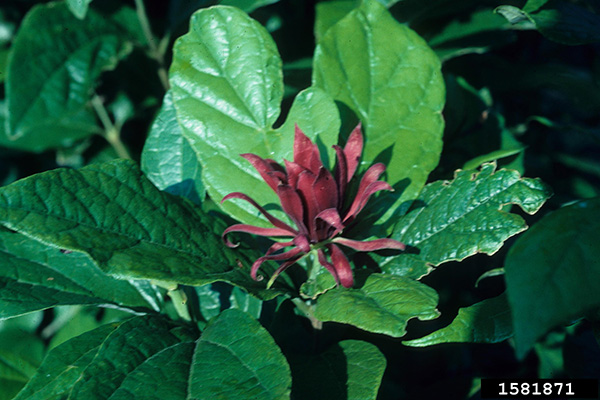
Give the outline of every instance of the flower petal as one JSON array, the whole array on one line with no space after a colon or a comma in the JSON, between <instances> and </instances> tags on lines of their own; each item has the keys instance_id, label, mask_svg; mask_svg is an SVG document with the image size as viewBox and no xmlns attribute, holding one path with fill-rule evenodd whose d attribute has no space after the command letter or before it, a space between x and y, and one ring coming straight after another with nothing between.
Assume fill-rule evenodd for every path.
<instances>
[{"instance_id":1,"label":"flower petal","mask_svg":"<svg viewBox=\"0 0 600 400\"><path fill-rule=\"evenodd\" d=\"M339 207L343 207L343 202L348 180L347 178L348 170L347 161L344 152L341 147L335 145L331 147L333 147L336 153L337 159L338 161L335 170L335 179L338 186L338 201Z\"/></svg>"},{"instance_id":2,"label":"flower petal","mask_svg":"<svg viewBox=\"0 0 600 400\"><path fill-rule=\"evenodd\" d=\"M333 244L329 244L327 247L331 253L331 259L337 274L339 281L345 288L349 288L353 286L353 275L351 267L349 262L342 250L337 246Z\"/></svg>"},{"instance_id":3,"label":"flower petal","mask_svg":"<svg viewBox=\"0 0 600 400\"><path fill-rule=\"evenodd\" d=\"M344 148L344 154L346 159L347 165L347 183L351 180L359 164L359 160L363 149L363 143L362 126L360 122L351 133L348 139Z\"/></svg>"},{"instance_id":4,"label":"flower petal","mask_svg":"<svg viewBox=\"0 0 600 400\"><path fill-rule=\"evenodd\" d=\"M241 154L240 155L251 163L251 164L259 173L265 182L270 186L273 191L276 191L277 186L281 183L286 183L285 176L281 170L281 167L277 164L272 160L266 160L254 154L249 153ZM279 168L274 167L279 166Z\"/></svg>"},{"instance_id":5,"label":"flower petal","mask_svg":"<svg viewBox=\"0 0 600 400\"><path fill-rule=\"evenodd\" d=\"M287 224L279 219L273 216L269 213L262 207L256 203L253 199L243 193L239 192L234 192L227 195L221 200L221 204L226 201L230 199L235 199L235 198L244 200L248 202L258 209L260 213L264 215L274 226L284 230L286 230L293 234L290 236L295 236L298 232Z\"/></svg>"},{"instance_id":6,"label":"flower petal","mask_svg":"<svg viewBox=\"0 0 600 400\"><path fill-rule=\"evenodd\" d=\"M323 166L318 148L302 131L296 124L295 126L294 153L294 162L313 172L316 175L321 167Z\"/></svg>"},{"instance_id":7,"label":"flower petal","mask_svg":"<svg viewBox=\"0 0 600 400\"><path fill-rule=\"evenodd\" d=\"M352 204L344 217L343 221L346 225L353 220L356 215L363 209L371 195L381 190L393 190L391 186L386 182L377 180L381 174L385 171L385 165L381 163L377 163L370 167L363 176L359 185L359 188Z\"/></svg>"},{"instance_id":8,"label":"flower petal","mask_svg":"<svg viewBox=\"0 0 600 400\"><path fill-rule=\"evenodd\" d=\"M251 268L251 272L250 274L253 279L258 281L264 278L257 276L257 272L260 267L265 261L272 260L276 261L290 259L296 256L301 253L301 249L298 247L294 247L294 248L286 252L281 253L277 254L266 255L259 258L254 262Z\"/></svg>"},{"instance_id":9,"label":"flower petal","mask_svg":"<svg viewBox=\"0 0 600 400\"><path fill-rule=\"evenodd\" d=\"M297 226L300 234L307 235L308 231L304 222L304 206L301 198L297 191L288 185L278 185L277 191L283 211L292 219Z\"/></svg>"},{"instance_id":10,"label":"flower petal","mask_svg":"<svg viewBox=\"0 0 600 400\"><path fill-rule=\"evenodd\" d=\"M333 233L328 228L328 234L324 237L318 239L322 240L332 237L336 235L344 229L344 226L341 220L338 210L335 208L332 208L321 211L314 219L319 219L323 221L330 227L334 228Z\"/></svg>"},{"instance_id":11,"label":"flower petal","mask_svg":"<svg viewBox=\"0 0 600 400\"><path fill-rule=\"evenodd\" d=\"M287 173L288 185L296 189L299 175L303 172L308 170L297 163L288 161L289 160L284 160L285 165Z\"/></svg>"},{"instance_id":12,"label":"flower petal","mask_svg":"<svg viewBox=\"0 0 600 400\"><path fill-rule=\"evenodd\" d=\"M299 261L302 257L303 256L299 255L281 264L279 268L275 271L269 280L267 284L267 289L269 289L279 275L292 265Z\"/></svg>"},{"instance_id":13,"label":"flower petal","mask_svg":"<svg viewBox=\"0 0 600 400\"><path fill-rule=\"evenodd\" d=\"M333 238L333 242L353 249L361 252L376 251L376 250L389 249L405 250L406 246L405 244L396 240L387 238L371 240L369 241L360 241L343 238L339 237L334 239Z\"/></svg>"},{"instance_id":14,"label":"flower petal","mask_svg":"<svg viewBox=\"0 0 600 400\"><path fill-rule=\"evenodd\" d=\"M236 247L240 244L231 243L226 237L227 234L231 232L241 232L248 233L256 235L265 236L274 236L279 237L294 236L294 233L287 230L282 229L278 228L268 228L258 227L250 225L244 224L235 224L225 229L222 235L222 238L228 247Z\"/></svg>"},{"instance_id":15,"label":"flower petal","mask_svg":"<svg viewBox=\"0 0 600 400\"><path fill-rule=\"evenodd\" d=\"M312 193L315 199L318 208L316 213L326 209L338 207L338 189L333 177L329 171L322 166L312 186Z\"/></svg>"},{"instance_id":16,"label":"flower petal","mask_svg":"<svg viewBox=\"0 0 600 400\"><path fill-rule=\"evenodd\" d=\"M317 252L318 258L319 263L324 267L326 268L329 273L333 276L337 284L341 283L340 282L337 272L333 264L328 261L326 256L323 250L319 249Z\"/></svg>"}]
</instances>

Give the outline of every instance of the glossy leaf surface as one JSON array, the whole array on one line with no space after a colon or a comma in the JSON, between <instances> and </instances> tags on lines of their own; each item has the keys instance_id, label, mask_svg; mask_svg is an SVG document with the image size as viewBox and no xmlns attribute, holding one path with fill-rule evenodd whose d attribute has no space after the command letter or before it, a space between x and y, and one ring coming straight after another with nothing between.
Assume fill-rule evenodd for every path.
<instances>
[{"instance_id":1,"label":"glossy leaf surface","mask_svg":"<svg viewBox=\"0 0 600 400\"><path fill-rule=\"evenodd\" d=\"M330 321L350 324L367 331L384 334L395 337L402 337L405 333L406 325L409 319L416 318L423 320L434 319L440 315L436 308L438 297L435 290L415 280L387 275L373 274L368 277L363 287L359 289L344 289L340 288L326 292L318 298L314 316L324 322Z\"/></svg>"},{"instance_id":2,"label":"glossy leaf surface","mask_svg":"<svg viewBox=\"0 0 600 400\"><path fill-rule=\"evenodd\" d=\"M324 151L336 143L340 124L337 109L333 101L320 89L307 89L296 97L285 123L278 129L272 128L279 115L283 91L281 60L272 38L262 26L238 9L222 6L200 10L191 19L189 32L178 40L174 49L174 60L170 72L173 98L178 120L198 159L202 165L202 179L210 197L218 203L225 195L235 191L243 192L253 198L260 204L278 204L278 198L246 160L240 154L251 153L283 163L283 158L292 159L293 150L294 124L298 124L312 140L318 135L317 142ZM223 205L224 210L242 222L266 225L266 220L258 217L255 209L244 201L230 201Z\"/></svg>"},{"instance_id":3,"label":"glossy leaf surface","mask_svg":"<svg viewBox=\"0 0 600 400\"><path fill-rule=\"evenodd\" d=\"M479 172L458 170L453 181L438 181L426 186L408 214L398 220L392 237L413 248L397 256L382 260L381 267L385 272L417 278L430 272L431 268L445 262L455 260L459 261L478 253L493 254L502 246L505 240L527 228L525 221L518 215L507 211L506 206L512 204L519 205L525 212L532 214L536 212L550 195L550 189L538 179L521 178L518 172L504 169L496 171L494 164L484 164Z\"/></svg>"},{"instance_id":4,"label":"glossy leaf surface","mask_svg":"<svg viewBox=\"0 0 600 400\"><path fill-rule=\"evenodd\" d=\"M363 123L366 143L362 159L363 165L369 165L376 161L385 163L387 167L387 180L396 190L396 207L402 202L413 200L424 184L429 174L438 163L442 145L443 120L441 115L445 91L438 58L422 39L410 29L394 20L384 6L373 0L363 3L327 31L316 47L314 60L313 84L324 89L334 98L352 109Z\"/></svg>"},{"instance_id":5,"label":"glossy leaf surface","mask_svg":"<svg viewBox=\"0 0 600 400\"><path fill-rule=\"evenodd\" d=\"M512 336L513 333L511 316L506 295L503 294L499 296L481 301L470 306L459 309L458 314L451 324L422 338L412 340L403 342L406 346L423 347L443 343L495 343L500 342Z\"/></svg>"}]
</instances>

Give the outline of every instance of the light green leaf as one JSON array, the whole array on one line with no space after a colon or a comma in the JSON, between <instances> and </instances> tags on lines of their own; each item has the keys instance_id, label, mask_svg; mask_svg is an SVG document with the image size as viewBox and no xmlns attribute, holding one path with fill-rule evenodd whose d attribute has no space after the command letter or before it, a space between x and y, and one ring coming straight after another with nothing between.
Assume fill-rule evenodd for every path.
<instances>
[{"instance_id":1,"label":"light green leaf","mask_svg":"<svg viewBox=\"0 0 600 400\"><path fill-rule=\"evenodd\" d=\"M334 0L330 1L317 3L315 10L316 14L315 19L315 38L317 43L319 43L328 29L333 26L351 11L360 5L360 0Z\"/></svg>"},{"instance_id":2,"label":"light green leaf","mask_svg":"<svg viewBox=\"0 0 600 400\"><path fill-rule=\"evenodd\" d=\"M438 181L427 185L414 203L411 211L397 221L392 237L410 246L407 251L397 256L381 259L380 266L384 272L399 275L417 278L429 273L431 268L449 261L460 261L477 253L494 254L508 238L525 230L527 226L523 218L516 214L507 212L506 206L513 204L518 205L526 212L532 214L536 212L550 195L550 189L537 179L522 178L517 171L503 169L496 171L495 164L484 164L479 172L458 170L453 181Z\"/></svg>"},{"instance_id":3,"label":"light green leaf","mask_svg":"<svg viewBox=\"0 0 600 400\"><path fill-rule=\"evenodd\" d=\"M300 399L336 399L359 400L373 400L377 398L377 394L386 365L386 359L376 346L366 342L355 340L347 340L334 345L324 352L315 356L297 356L292 359L292 369L294 378L293 397Z\"/></svg>"},{"instance_id":4,"label":"light green leaf","mask_svg":"<svg viewBox=\"0 0 600 400\"><path fill-rule=\"evenodd\" d=\"M109 17L89 9L85 21L79 20L71 13L65 3L53 2L35 6L23 20L12 46L6 82L6 92L8 104L8 136L18 148L38 152L55 147L67 146L80 139L99 131L94 114L88 104L97 79L103 71L114 68L120 59L132 49L132 37L128 31Z\"/></svg>"},{"instance_id":5,"label":"light green leaf","mask_svg":"<svg viewBox=\"0 0 600 400\"><path fill-rule=\"evenodd\" d=\"M120 323L108 324L70 340L57 347L50 352L35 375L15 399L44 400L70 398L84 400L109 398L128 378L139 373L139 368L179 343L193 341L197 335L191 331L159 317L137 317ZM172 359L153 371L167 377L171 371L176 378L176 367L187 360ZM164 385L166 379L150 376L145 379L147 387L142 398L148 399L154 389L151 385L153 381Z\"/></svg>"},{"instance_id":6,"label":"light green leaf","mask_svg":"<svg viewBox=\"0 0 600 400\"><path fill-rule=\"evenodd\" d=\"M577 45L600 42L600 34L598 30L600 23L600 15L589 8L572 1L559 0L535 1L530 0L522 9L512 6L506 5L498 7L496 11L512 23L518 23L524 20L528 20L532 22L540 33L549 39L566 45Z\"/></svg>"},{"instance_id":7,"label":"light green leaf","mask_svg":"<svg viewBox=\"0 0 600 400\"><path fill-rule=\"evenodd\" d=\"M65 254L58 249L42 244L23 235L0 228L0 318L7 318L60 305L77 304L111 305L134 308L141 307L152 308L157 306L151 302L146 301L143 294L127 281L118 280L103 273L86 255L79 253Z\"/></svg>"},{"instance_id":8,"label":"light green leaf","mask_svg":"<svg viewBox=\"0 0 600 400\"><path fill-rule=\"evenodd\" d=\"M363 287L359 289L347 289L339 288L335 290L331 290L318 297L314 314L316 318L324 322L330 321L350 324L367 331L384 334L395 337L402 337L405 333L406 325L409 319L416 318L423 320L430 320L438 317L439 313L436 308L439 299L435 290L417 281L403 277L399 277L388 275L372 274L367 279Z\"/></svg>"},{"instance_id":9,"label":"light green leaf","mask_svg":"<svg viewBox=\"0 0 600 400\"><path fill-rule=\"evenodd\" d=\"M225 310L221 315L210 322L198 341L191 367L193 374L189 383L190 397L204 399L222 398L227 399L280 399L289 398L291 379L289 367L285 358L270 335L260 324L245 313L236 309Z\"/></svg>"},{"instance_id":10,"label":"light green leaf","mask_svg":"<svg viewBox=\"0 0 600 400\"><path fill-rule=\"evenodd\" d=\"M317 137L317 142L323 152L329 148L328 159L334 154L330 146L336 143L340 124L338 112L333 100L321 90L313 88L301 92L295 100L285 123L278 129L272 129L278 117L283 93L281 61L273 40L262 26L237 8L219 6L201 10L192 16L189 32L178 40L174 49L174 59L170 72L173 99L179 123L202 165L202 178L209 195L217 203L230 192L239 191L252 197L261 205L278 204L278 198L258 174L240 154L251 153L282 163L284 158L291 159L293 152L293 130L296 122L311 139ZM222 206L226 212L245 223L267 225L266 220L258 217L255 209L244 201L228 201Z\"/></svg>"},{"instance_id":11,"label":"light green leaf","mask_svg":"<svg viewBox=\"0 0 600 400\"><path fill-rule=\"evenodd\" d=\"M255 293L261 292L265 284L253 281L249 276L249 270L238 266L250 266L255 250L235 251L225 246L219 237L224 228L223 223L203 212L184 199L159 191L143 175L135 163L127 160L117 160L108 163L91 165L79 170L59 169L32 176L0 189L0 223L9 228L61 248L85 252L91 256L105 272L120 278L157 280L195 286L222 280L241 285ZM263 293L270 297L277 295L277 290Z\"/></svg>"},{"instance_id":12,"label":"light green leaf","mask_svg":"<svg viewBox=\"0 0 600 400\"><path fill-rule=\"evenodd\" d=\"M164 96L163 105L153 123L144 147L141 160L142 170L155 186L172 194L184 196L196 203L200 203L204 197L205 192L201 179L201 166L187 139L183 135L182 130L178 122L170 91Z\"/></svg>"},{"instance_id":13,"label":"light green leaf","mask_svg":"<svg viewBox=\"0 0 600 400\"><path fill-rule=\"evenodd\" d=\"M424 185L428 175L438 163L442 146L443 120L441 112L444 105L445 91L438 58L422 39L406 26L396 22L384 7L375 0L365 1L357 8L328 30L317 46L314 58L313 85L324 88L331 96L345 104L355 112L364 125L366 142L362 162L366 166L376 161L387 164L387 181L396 189L394 206L385 208L389 216L401 202L412 201Z\"/></svg>"},{"instance_id":14,"label":"light green leaf","mask_svg":"<svg viewBox=\"0 0 600 400\"><path fill-rule=\"evenodd\" d=\"M512 321L507 299L504 293L499 296L481 301L468 307L460 308L457 316L450 325L421 338L403 342L404 345L419 347L423 347L443 343L498 343L512 336Z\"/></svg>"},{"instance_id":15,"label":"light green leaf","mask_svg":"<svg viewBox=\"0 0 600 400\"><path fill-rule=\"evenodd\" d=\"M83 20L85 17L88 10L89 5L92 0L66 0L67 5L69 9L78 19Z\"/></svg>"},{"instance_id":16,"label":"light green leaf","mask_svg":"<svg viewBox=\"0 0 600 400\"><path fill-rule=\"evenodd\" d=\"M200 307L200 311L203 318L207 321L220 314L220 312L226 309L233 308L243 311L257 319L259 318L262 310L262 301L250 295L240 288L221 283L217 283L196 288L199 297Z\"/></svg>"},{"instance_id":17,"label":"light green leaf","mask_svg":"<svg viewBox=\"0 0 600 400\"><path fill-rule=\"evenodd\" d=\"M600 275L600 199L595 198L564 207L544 217L537 223L510 248L505 264L505 276L509 303L512 309L517 355L523 357L538 339L547 332L557 326L581 317L600 306L600 293L597 286Z\"/></svg>"}]
</instances>

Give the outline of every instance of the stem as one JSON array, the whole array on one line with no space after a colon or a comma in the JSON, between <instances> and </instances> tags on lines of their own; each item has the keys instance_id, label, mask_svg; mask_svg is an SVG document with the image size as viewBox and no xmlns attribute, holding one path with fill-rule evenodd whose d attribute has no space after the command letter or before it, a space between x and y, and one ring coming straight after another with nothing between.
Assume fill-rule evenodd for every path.
<instances>
[{"instance_id":1,"label":"stem","mask_svg":"<svg viewBox=\"0 0 600 400\"><path fill-rule=\"evenodd\" d=\"M300 311L304 313L305 315L310 321L314 329L318 330L322 330L322 321L318 320L314 315L314 305L308 303L299 298L293 298L292 301Z\"/></svg>"},{"instance_id":2,"label":"stem","mask_svg":"<svg viewBox=\"0 0 600 400\"><path fill-rule=\"evenodd\" d=\"M159 78L165 90L169 89L168 75L164 60L165 46L157 46L155 39L152 33L143 0L135 0L136 8L136 13L145 37L148 43L150 56L156 60L159 65L158 72ZM168 35L163 41L168 40Z\"/></svg>"},{"instance_id":3,"label":"stem","mask_svg":"<svg viewBox=\"0 0 600 400\"><path fill-rule=\"evenodd\" d=\"M188 309L187 304L188 299L182 288L167 292L169 296L172 300L177 313L183 320L187 321L191 321L192 319Z\"/></svg>"},{"instance_id":4,"label":"stem","mask_svg":"<svg viewBox=\"0 0 600 400\"><path fill-rule=\"evenodd\" d=\"M97 94L92 97L91 103L104 128L102 135L114 149L120 158L131 159L131 156L120 138L120 130L113 124L101 99Z\"/></svg>"}]
</instances>

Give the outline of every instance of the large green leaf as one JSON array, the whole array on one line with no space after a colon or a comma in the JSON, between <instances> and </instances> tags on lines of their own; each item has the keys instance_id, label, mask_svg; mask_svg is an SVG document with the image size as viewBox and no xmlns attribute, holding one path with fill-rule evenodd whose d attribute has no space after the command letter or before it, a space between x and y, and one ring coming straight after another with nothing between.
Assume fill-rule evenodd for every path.
<instances>
[{"instance_id":1,"label":"large green leaf","mask_svg":"<svg viewBox=\"0 0 600 400\"><path fill-rule=\"evenodd\" d=\"M23 20L13 43L6 80L6 92L8 104L8 137L20 148L32 151L42 151L49 148L68 145L74 141L98 132L95 116L89 105L91 93L101 72L115 67L119 59L125 56L131 50L133 38L128 30L108 16L89 10L85 20L78 20L63 2L54 2L35 6Z\"/></svg>"},{"instance_id":2,"label":"large green leaf","mask_svg":"<svg viewBox=\"0 0 600 400\"><path fill-rule=\"evenodd\" d=\"M59 169L32 176L0 189L0 224L61 248L85 252L91 256L105 272L122 278L149 279L192 285L200 285L222 280L242 286L259 293L265 285L254 281L249 277L249 271L238 266L249 266L252 260L248 259L254 250L236 251L225 247L219 236L224 227L221 221L204 213L186 200L160 191L149 182L133 161L118 160L107 163L91 165L79 170ZM268 291L265 295L273 297L278 291Z\"/></svg>"},{"instance_id":3,"label":"large green leaf","mask_svg":"<svg viewBox=\"0 0 600 400\"><path fill-rule=\"evenodd\" d=\"M141 163L144 172L154 185L173 194L184 196L195 202L201 202L204 196L204 189L201 179L201 166L188 141L183 134L176 117L176 113L173 103L170 90L164 97L163 104L153 123L143 149Z\"/></svg>"},{"instance_id":4,"label":"large green leaf","mask_svg":"<svg viewBox=\"0 0 600 400\"><path fill-rule=\"evenodd\" d=\"M558 325L567 323L600 307L600 294L597 284L600 280L600 198L595 198L564 207L544 217L516 242L509 252L505 264L508 299L512 310L517 354L522 357L542 335Z\"/></svg>"},{"instance_id":5,"label":"large green leaf","mask_svg":"<svg viewBox=\"0 0 600 400\"><path fill-rule=\"evenodd\" d=\"M380 333L399 338L405 334L406 325L409 319L416 318L423 320L429 320L438 317L439 313L436 308L439 299L435 290L417 281L403 277L398 277L389 275L373 274L368 277L363 287L359 289L346 289L340 288L326 292L318 298L314 313L316 318L325 322L330 321L350 324L371 332Z\"/></svg>"},{"instance_id":6,"label":"large green leaf","mask_svg":"<svg viewBox=\"0 0 600 400\"><path fill-rule=\"evenodd\" d=\"M211 399L215 398L232 399L250 398L255 399L280 399L289 398L291 379L289 367L285 358L270 335L260 324L245 313L235 308L223 312L219 317L212 320L198 341L191 367L193 372L189 385L191 397L202 399Z\"/></svg>"},{"instance_id":7,"label":"large green leaf","mask_svg":"<svg viewBox=\"0 0 600 400\"><path fill-rule=\"evenodd\" d=\"M123 322L105 325L66 342L51 351L36 374L16 399L44 400L57 399L167 400L206 399L288 399L291 385L289 366L272 338L258 322L239 310L229 310L212 320L199 339L194 331L157 316L137 317Z\"/></svg>"},{"instance_id":8,"label":"large green leaf","mask_svg":"<svg viewBox=\"0 0 600 400\"><path fill-rule=\"evenodd\" d=\"M418 347L423 347L443 343L495 343L500 342L512 336L512 323L510 311L507 300L506 295L503 294L496 297L484 300L468 307L459 309L457 317L453 320L451 324L422 338L402 342L406 345Z\"/></svg>"},{"instance_id":9,"label":"large green leaf","mask_svg":"<svg viewBox=\"0 0 600 400\"><path fill-rule=\"evenodd\" d=\"M151 303L144 299L144 295L129 282L116 279L105 274L93 263L87 255L79 253L66 254L57 248L44 245L23 235L0 228L0 319L16 316L33 311L66 304L94 304L98 305L109 304L126 307L137 307L158 308L149 298Z\"/></svg>"},{"instance_id":10,"label":"large green leaf","mask_svg":"<svg viewBox=\"0 0 600 400\"><path fill-rule=\"evenodd\" d=\"M362 122L366 132L366 142L362 161L366 166L377 160L388 165L387 180L396 190L396 205L414 199L425 183L428 175L438 163L442 146L443 120L441 112L444 105L445 91L438 58L422 39L410 29L394 20L384 6L373 0L367 0L328 30L317 46L314 58L313 84L326 90L331 96L345 104L354 111ZM391 213L395 207L389 207L387 211Z\"/></svg>"},{"instance_id":11,"label":"large green leaf","mask_svg":"<svg viewBox=\"0 0 600 400\"><path fill-rule=\"evenodd\" d=\"M125 380L137 372L139 367L181 342L189 342L195 340L195 334L191 331L178 326L160 317L137 317L120 323L108 324L70 340L55 348L49 353L36 374L15 399L38 399L42 400L59 399L107 399L118 389ZM154 373L175 374L175 368L182 360L173 359L164 363ZM169 379L154 379L164 385ZM148 377L147 386L154 380Z\"/></svg>"},{"instance_id":12,"label":"large green leaf","mask_svg":"<svg viewBox=\"0 0 600 400\"><path fill-rule=\"evenodd\" d=\"M293 130L296 122L311 139L318 135L317 143L324 149L336 143L340 124L337 109L333 101L321 90L309 89L300 93L293 104L286 122L278 129L272 129L278 117L283 93L281 61L273 40L262 26L237 8L219 6L198 11L190 20L190 32L178 40L174 49L174 60L170 72L173 98L178 120L202 165L202 179L211 198L217 202L230 192L239 191L252 197L260 204L278 203L277 197L245 159L239 154L252 153L282 163L284 158L291 159L293 151ZM229 201L222 208L241 221L254 224L266 224L266 220L258 218L256 210L246 202Z\"/></svg>"},{"instance_id":13,"label":"large green leaf","mask_svg":"<svg viewBox=\"0 0 600 400\"><path fill-rule=\"evenodd\" d=\"M291 364L294 380L292 390L293 398L317 400L339 399L354 400L373 400L377 398L377 394L386 365L386 359L376 346L366 342L354 340L347 340L334 345L324 352L315 356L295 356Z\"/></svg>"},{"instance_id":14,"label":"large green leaf","mask_svg":"<svg viewBox=\"0 0 600 400\"><path fill-rule=\"evenodd\" d=\"M519 205L525 212L532 214L536 212L550 195L549 189L538 179L521 178L517 171L503 169L496 171L495 164L484 164L479 172L458 170L453 181L438 181L430 184L425 187L409 213L398 220L392 237L410 246L409 250L397 256L381 260L380 267L387 273L417 278L430 272L432 267L454 260L459 261L477 253L493 254L502 246L505 240L527 228L525 221L519 215L508 212L507 206L514 204Z\"/></svg>"}]
</instances>

